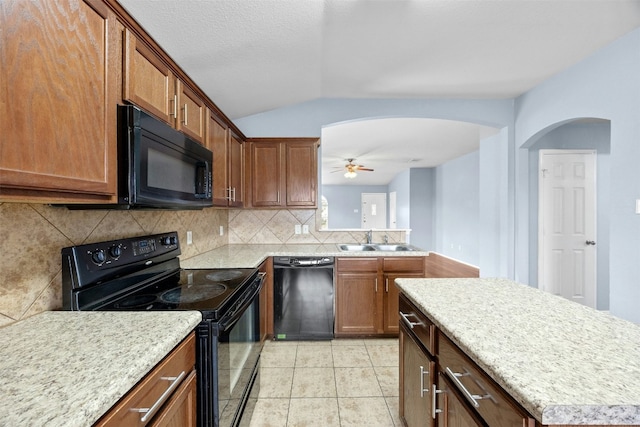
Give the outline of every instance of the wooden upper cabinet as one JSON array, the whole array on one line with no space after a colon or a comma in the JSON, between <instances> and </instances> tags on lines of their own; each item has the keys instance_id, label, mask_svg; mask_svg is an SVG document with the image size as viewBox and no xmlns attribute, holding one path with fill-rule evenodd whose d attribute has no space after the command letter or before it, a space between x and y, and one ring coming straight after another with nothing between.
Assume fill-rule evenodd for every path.
<instances>
[{"instance_id":1,"label":"wooden upper cabinet","mask_svg":"<svg viewBox=\"0 0 640 427\"><path fill-rule=\"evenodd\" d=\"M123 98L129 101L164 121L173 125L175 121L177 106L175 92L176 79L168 65L161 59L143 42L127 29L124 30L124 44L125 48L124 57Z\"/></svg>"},{"instance_id":2,"label":"wooden upper cabinet","mask_svg":"<svg viewBox=\"0 0 640 427\"><path fill-rule=\"evenodd\" d=\"M229 206L234 207L243 207L244 203L244 157L243 153L244 149L244 145L241 139L231 131L229 131L229 147L228 151L229 155L229 185L230 191Z\"/></svg>"},{"instance_id":3,"label":"wooden upper cabinet","mask_svg":"<svg viewBox=\"0 0 640 427\"><path fill-rule=\"evenodd\" d=\"M251 143L251 153L250 157L251 167L251 191L252 197L251 201L253 207L280 207L284 205L283 184L284 176L282 152L282 144L275 142L254 142Z\"/></svg>"},{"instance_id":4,"label":"wooden upper cabinet","mask_svg":"<svg viewBox=\"0 0 640 427\"><path fill-rule=\"evenodd\" d=\"M176 81L177 93L176 97L177 107L177 117L175 127L195 140L200 142L204 142L205 136L205 126L207 114L207 109L203 100L196 95L189 87L179 80Z\"/></svg>"},{"instance_id":5,"label":"wooden upper cabinet","mask_svg":"<svg viewBox=\"0 0 640 427\"><path fill-rule=\"evenodd\" d=\"M229 177L228 162L229 157L228 144L228 131L226 126L219 122L217 117L210 113L208 117L207 141L205 145L213 152L213 202L214 206L228 206L229 191L228 175Z\"/></svg>"},{"instance_id":6,"label":"wooden upper cabinet","mask_svg":"<svg viewBox=\"0 0 640 427\"><path fill-rule=\"evenodd\" d=\"M2 102L0 102L0 127L2 134L0 148L0 198L7 200L48 202L75 201L113 202L116 196L116 105L118 101L121 57L121 26L117 21L113 12L100 1L77 1L35 2L27 0L0 3L0 66Z\"/></svg>"},{"instance_id":7,"label":"wooden upper cabinet","mask_svg":"<svg viewBox=\"0 0 640 427\"><path fill-rule=\"evenodd\" d=\"M209 111L208 116L206 145L213 153L213 206L230 207L242 207L244 198L243 183L243 141L231 131L213 112Z\"/></svg>"},{"instance_id":8,"label":"wooden upper cabinet","mask_svg":"<svg viewBox=\"0 0 640 427\"><path fill-rule=\"evenodd\" d=\"M248 191L251 193L249 197L252 207L312 208L317 206L317 160L318 138L258 138L250 141L250 154L247 162L248 166Z\"/></svg>"},{"instance_id":9,"label":"wooden upper cabinet","mask_svg":"<svg viewBox=\"0 0 640 427\"><path fill-rule=\"evenodd\" d=\"M130 30L126 29L124 33L124 39L125 51L124 56L123 99L136 105L186 134L191 138L201 143L205 143L205 130L207 122L207 109L204 101L186 84L177 78L165 61L142 40L135 36Z\"/></svg>"},{"instance_id":10,"label":"wooden upper cabinet","mask_svg":"<svg viewBox=\"0 0 640 427\"><path fill-rule=\"evenodd\" d=\"M316 142L304 142L300 143L296 142L289 142L285 144L286 150L286 200L287 206L313 207L317 206L316 198L317 190L317 146Z\"/></svg>"}]
</instances>

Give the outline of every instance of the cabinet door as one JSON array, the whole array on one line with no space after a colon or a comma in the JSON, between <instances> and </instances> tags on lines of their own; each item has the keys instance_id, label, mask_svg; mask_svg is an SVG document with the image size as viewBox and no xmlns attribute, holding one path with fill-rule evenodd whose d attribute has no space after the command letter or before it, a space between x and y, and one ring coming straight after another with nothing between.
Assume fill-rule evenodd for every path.
<instances>
[{"instance_id":1,"label":"cabinet door","mask_svg":"<svg viewBox=\"0 0 640 427\"><path fill-rule=\"evenodd\" d=\"M137 38L127 29L124 33L125 41L123 98L154 115L174 127L177 115L176 78L166 63L159 58L145 43Z\"/></svg>"},{"instance_id":2,"label":"cabinet door","mask_svg":"<svg viewBox=\"0 0 640 427\"><path fill-rule=\"evenodd\" d=\"M444 375L438 374L438 386L439 394L436 407L442 411L437 416L437 427L482 427L484 425L480 419L468 409L461 397L456 394L454 387Z\"/></svg>"},{"instance_id":3,"label":"cabinet door","mask_svg":"<svg viewBox=\"0 0 640 427\"><path fill-rule=\"evenodd\" d=\"M336 334L352 334L356 335L369 334L374 334L379 332L378 310L378 292L379 290L378 277L376 273L338 273L336 287Z\"/></svg>"},{"instance_id":4,"label":"cabinet door","mask_svg":"<svg viewBox=\"0 0 640 427\"><path fill-rule=\"evenodd\" d=\"M317 146L315 142L299 143L292 142L286 144L286 204L290 207L317 207Z\"/></svg>"},{"instance_id":5,"label":"cabinet door","mask_svg":"<svg viewBox=\"0 0 640 427\"><path fill-rule=\"evenodd\" d=\"M179 80L176 81L177 93L178 117L175 124L175 128L184 133L197 142L204 143L205 133L205 125L207 114L207 109L203 100L197 96L193 90Z\"/></svg>"},{"instance_id":6,"label":"cabinet door","mask_svg":"<svg viewBox=\"0 0 640 427\"><path fill-rule=\"evenodd\" d=\"M214 206L220 206L224 207L228 206L229 190L229 184L228 180L229 172L228 167L229 163L228 140L228 129L218 121L217 117L210 113L208 117L207 142L206 147L211 150L213 154L213 202Z\"/></svg>"},{"instance_id":7,"label":"cabinet door","mask_svg":"<svg viewBox=\"0 0 640 427\"><path fill-rule=\"evenodd\" d=\"M435 362L428 357L405 329L401 327L400 334L400 340L402 364L400 383L401 404L400 413L407 427L431 427L435 423L432 414L432 402L433 384L435 384L436 372Z\"/></svg>"},{"instance_id":8,"label":"cabinet door","mask_svg":"<svg viewBox=\"0 0 640 427\"><path fill-rule=\"evenodd\" d=\"M399 289L394 282L396 278L419 278L424 276L420 273L398 273L394 274L385 274L384 277L384 327L384 333L399 333L399 318L398 314L399 310Z\"/></svg>"},{"instance_id":9,"label":"cabinet door","mask_svg":"<svg viewBox=\"0 0 640 427\"><path fill-rule=\"evenodd\" d=\"M230 132L228 143L229 163L229 179L230 195L229 206L236 207L243 207L244 203L244 183L243 179L244 175L243 149L244 145L240 139L235 134Z\"/></svg>"},{"instance_id":10,"label":"cabinet door","mask_svg":"<svg viewBox=\"0 0 640 427\"><path fill-rule=\"evenodd\" d=\"M63 1L35 2L27 0L0 1L0 68L2 101L0 105L0 129L2 133L0 148L0 193L3 199L43 201L71 201L75 200L108 202L116 200L116 107L119 97L119 74L121 59L121 41L118 34L119 25L112 11L101 1Z\"/></svg>"},{"instance_id":11,"label":"cabinet door","mask_svg":"<svg viewBox=\"0 0 640 427\"><path fill-rule=\"evenodd\" d=\"M275 142L251 142L251 204L255 207L274 207L283 206L282 192L284 171L282 167L282 144Z\"/></svg>"},{"instance_id":12,"label":"cabinet door","mask_svg":"<svg viewBox=\"0 0 640 427\"><path fill-rule=\"evenodd\" d=\"M195 427L197 422L197 418L196 395L197 391L196 382L196 372L194 369L189 376L185 379L181 385L166 403L161 411L153 420L150 425L153 427L170 427L174 426L187 427Z\"/></svg>"}]
</instances>

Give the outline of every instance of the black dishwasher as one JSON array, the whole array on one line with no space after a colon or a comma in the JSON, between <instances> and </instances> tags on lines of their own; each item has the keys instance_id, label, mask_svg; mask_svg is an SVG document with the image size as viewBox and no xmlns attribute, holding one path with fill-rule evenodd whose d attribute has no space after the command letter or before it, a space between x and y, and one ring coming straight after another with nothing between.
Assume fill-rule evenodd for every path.
<instances>
[{"instance_id":1,"label":"black dishwasher","mask_svg":"<svg viewBox=\"0 0 640 427\"><path fill-rule=\"evenodd\" d=\"M334 282L333 277L334 257L274 257L274 334L276 340L323 340L334 339Z\"/></svg>"}]
</instances>

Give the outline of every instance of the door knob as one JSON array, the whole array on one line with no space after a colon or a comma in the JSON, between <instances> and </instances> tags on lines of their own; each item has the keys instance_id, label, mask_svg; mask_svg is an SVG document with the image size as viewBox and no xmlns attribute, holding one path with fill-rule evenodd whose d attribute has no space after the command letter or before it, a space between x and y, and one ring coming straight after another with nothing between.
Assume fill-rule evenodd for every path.
<instances>
[{"instance_id":1,"label":"door knob","mask_svg":"<svg viewBox=\"0 0 640 427\"><path fill-rule=\"evenodd\" d=\"M596 242L592 240L587 240L586 243L588 245L596 245Z\"/></svg>"}]
</instances>

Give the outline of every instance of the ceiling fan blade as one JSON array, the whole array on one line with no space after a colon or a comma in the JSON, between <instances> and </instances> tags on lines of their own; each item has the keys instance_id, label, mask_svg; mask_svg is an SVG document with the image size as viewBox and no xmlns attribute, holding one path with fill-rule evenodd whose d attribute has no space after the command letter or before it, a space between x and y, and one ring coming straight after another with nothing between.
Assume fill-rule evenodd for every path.
<instances>
[{"instance_id":1,"label":"ceiling fan blade","mask_svg":"<svg viewBox=\"0 0 640 427\"><path fill-rule=\"evenodd\" d=\"M374 169L370 168L358 168L359 171L374 171Z\"/></svg>"}]
</instances>

